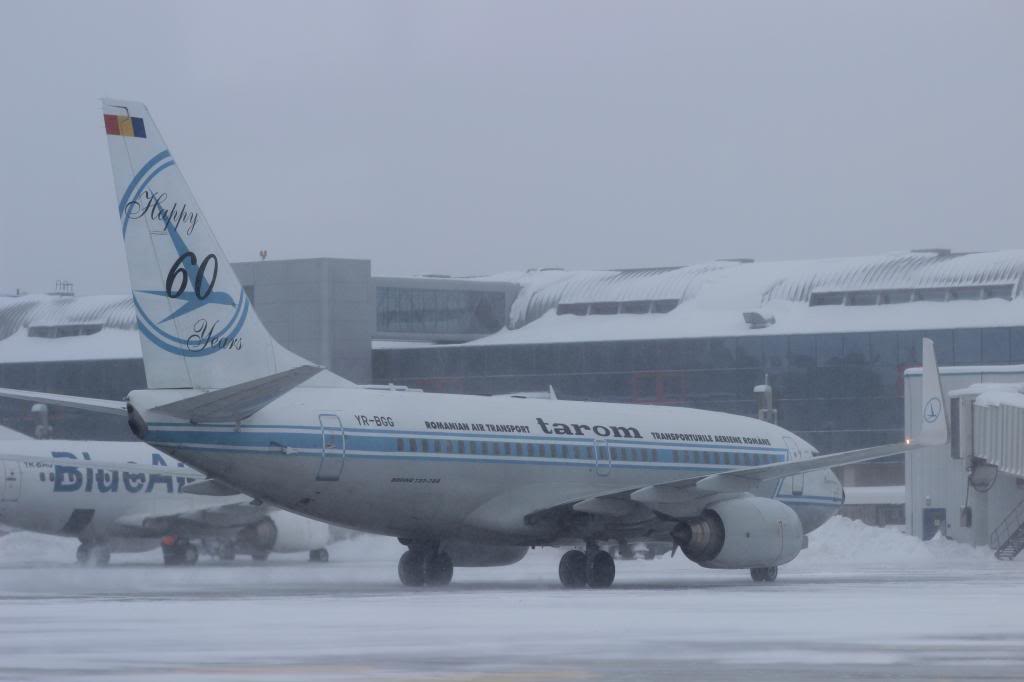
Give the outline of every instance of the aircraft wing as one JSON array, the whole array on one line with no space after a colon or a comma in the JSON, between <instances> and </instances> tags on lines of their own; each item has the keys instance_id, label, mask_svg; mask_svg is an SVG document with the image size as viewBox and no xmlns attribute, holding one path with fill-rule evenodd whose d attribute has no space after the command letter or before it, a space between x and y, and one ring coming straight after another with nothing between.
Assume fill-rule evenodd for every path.
<instances>
[{"instance_id":1,"label":"aircraft wing","mask_svg":"<svg viewBox=\"0 0 1024 682\"><path fill-rule=\"evenodd\" d=\"M539 510L530 515L536 517L546 512L566 509L603 516L626 516L644 507L669 516L692 513L694 504L707 497L719 494L740 494L749 492L762 483L816 470L847 465L882 458L948 442L948 424L943 393L936 363L933 342L929 339L923 339L922 411L920 432L913 442L909 439L904 442L750 467L740 467L712 474L692 476L647 486L610 491L601 495L570 501L545 510Z\"/></svg>"},{"instance_id":2,"label":"aircraft wing","mask_svg":"<svg viewBox=\"0 0 1024 682\"><path fill-rule=\"evenodd\" d=\"M238 495L231 502L225 503L219 500L202 501L196 502L189 510L135 514L122 517L117 520L118 525L127 528L142 530L152 533L175 533L197 537L208 535L215 535L217 531L247 526L260 520L276 508L261 504L244 495Z\"/></svg>"},{"instance_id":3,"label":"aircraft wing","mask_svg":"<svg viewBox=\"0 0 1024 682\"><path fill-rule=\"evenodd\" d=\"M100 413L124 416L128 413L125 401L117 401L83 397L20 390L5 388L0 388L0 398L8 398L55 405L65 407L71 407Z\"/></svg>"}]
</instances>

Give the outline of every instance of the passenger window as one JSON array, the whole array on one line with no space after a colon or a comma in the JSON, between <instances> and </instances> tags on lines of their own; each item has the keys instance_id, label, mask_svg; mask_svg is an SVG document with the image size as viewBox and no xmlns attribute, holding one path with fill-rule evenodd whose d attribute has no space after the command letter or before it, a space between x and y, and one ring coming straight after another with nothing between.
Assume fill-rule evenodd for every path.
<instances>
[{"instance_id":1,"label":"passenger window","mask_svg":"<svg viewBox=\"0 0 1024 682\"><path fill-rule=\"evenodd\" d=\"M504 449L505 455L511 455L512 453L512 448L511 443L506 442L505 444L504 442Z\"/></svg>"},{"instance_id":2,"label":"passenger window","mask_svg":"<svg viewBox=\"0 0 1024 682\"><path fill-rule=\"evenodd\" d=\"M569 459L569 447L566 445L562 445L561 448L562 458L565 459Z\"/></svg>"},{"instance_id":3,"label":"passenger window","mask_svg":"<svg viewBox=\"0 0 1024 682\"><path fill-rule=\"evenodd\" d=\"M515 450L516 456L522 456L523 452L523 450L522 443L518 442L515 445Z\"/></svg>"},{"instance_id":4,"label":"passenger window","mask_svg":"<svg viewBox=\"0 0 1024 682\"><path fill-rule=\"evenodd\" d=\"M531 457L534 456L534 447L532 443L528 444L527 445L527 456Z\"/></svg>"},{"instance_id":5,"label":"passenger window","mask_svg":"<svg viewBox=\"0 0 1024 682\"><path fill-rule=\"evenodd\" d=\"M465 454L465 441L459 440L458 443L458 453L461 454Z\"/></svg>"},{"instance_id":6,"label":"passenger window","mask_svg":"<svg viewBox=\"0 0 1024 682\"><path fill-rule=\"evenodd\" d=\"M410 439L409 443L410 447L410 451L415 452L417 451L417 440L415 439Z\"/></svg>"},{"instance_id":7,"label":"passenger window","mask_svg":"<svg viewBox=\"0 0 1024 682\"><path fill-rule=\"evenodd\" d=\"M469 441L469 453L474 455L477 454L477 442L475 441Z\"/></svg>"},{"instance_id":8,"label":"passenger window","mask_svg":"<svg viewBox=\"0 0 1024 682\"><path fill-rule=\"evenodd\" d=\"M449 453L453 453L453 443L450 439L445 441L446 447L446 452Z\"/></svg>"},{"instance_id":9,"label":"passenger window","mask_svg":"<svg viewBox=\"0 0 1024 682\"><path fill-rule=\"evenodd\" d=\"M404 443L404 439L400 438L398 439L397 440L397 451L401 452L405 450Z\"/></svg>"},{"instance_id":10,"label":"passenger window","mask_svg":"<svg viewBox=\"0 0 1024 682\"><path fill-rule=\"evenodd\" d=\"M440 441L435 439L434 444L434 449L433 451L437 453L441 453L442 451L442 446Z\"/></svg>"},{"instance_id":11,"label":"passenger window","mask_svg":"<svg viewBox=\"0 0 1024 682\"><path fill-rule=\"evenodd\" d=\"M426 439L422 439L420 444L421 446L421 451L425 452L429 452L429 445L427 440Z\"/></svg>"},{"instance_id":12,"label":"passenger window","mask_svg":"<svg viewBox=\"0 0 1024 682\"><path fill-rule=\"evenodd\" d=\"M46 475L44 472L40 472L39 477L40 481L46 482Z\"/></svg>"}]
</instances>

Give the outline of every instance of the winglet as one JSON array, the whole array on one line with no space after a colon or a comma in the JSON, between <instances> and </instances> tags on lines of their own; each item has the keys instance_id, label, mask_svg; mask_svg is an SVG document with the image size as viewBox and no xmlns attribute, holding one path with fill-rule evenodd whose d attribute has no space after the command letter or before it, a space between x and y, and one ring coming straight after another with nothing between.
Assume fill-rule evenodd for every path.
<instances>
[{"instance_id":1,"label":"winglet","mask_svg":"<svg viewBox=\"0 0 1024 682\"><path fill-rule=\"evenodd\" d=\"M923 338L922 359L923 363L922 374L921 429L914 441L917 445L942 445L947 443L949 439L949 427L945 399L945 395L943 391L936 361L933 341L928 338Z\"/></svg>"}]
</instances>

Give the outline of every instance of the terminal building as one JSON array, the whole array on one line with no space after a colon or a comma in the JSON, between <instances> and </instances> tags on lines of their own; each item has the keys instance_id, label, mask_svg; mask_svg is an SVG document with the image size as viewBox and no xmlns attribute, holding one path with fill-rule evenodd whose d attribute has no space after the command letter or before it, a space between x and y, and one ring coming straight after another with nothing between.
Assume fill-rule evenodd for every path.
<instances>
[{"instance_id":1,"label":"terminal building","mask_svg":"<svg viewBox=\"0 0 1024 682\"><path fill-rule=\"evenodd\" d=\"M246 291L272 334L293 351L359 383L398 384L427 391L490 394L550 391L563 399L677 405L758 416L755 386L770 384L778 421L825 453L900 441L904 436L904 370L920 364L921 337L934 338L941 366L1024 364L1024 250L963 254L933 249L865 257L773 262L732 259L687 266L626 270L578 271L547 268L480 277L374 277L368 261L324 258L235 264ZM131 301L127 295L77 297L64 293L0 297L0 385L118 399L144 381ZM84 438L130 437L124 424L56 409L50 415L54 435ZM904 484L904 463L900 458L843 469L844 485L891 486ZM26 432L34 427L24 405L0 401L0 420Z\"/></svg>"}]
</instances>

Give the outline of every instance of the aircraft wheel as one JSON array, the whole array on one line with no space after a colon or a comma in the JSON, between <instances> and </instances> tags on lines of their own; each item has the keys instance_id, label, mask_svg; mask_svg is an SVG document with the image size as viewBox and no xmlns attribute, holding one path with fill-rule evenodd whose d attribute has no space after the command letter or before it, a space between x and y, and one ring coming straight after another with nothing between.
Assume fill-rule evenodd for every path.
<instances>
[{"instance_id":1,"label":"aircraft wheel","mask_svg":"<svg viewBox=\"0 0 1024 682\"><path fill-rule=\"evenodd\" d=\"M76 550L76 560L80 565L99 566L104 566L109 564L111 553L108 547L100 545L82 543Z\"/></svg>"},{"instance_id":2,"label":"aircraft wheel","mask_svg":"<svg viewBox=\"0 0 1024 682\"><path fill-rule=\"evenodd\" d=\"M587 582L587 557L582 551L576 550L570 550L563 555L560 561L559 568L559 577L563 586L567 588L581 588L586 586Z\"/></svg>"},{"instance_id":3,"label":"aircraft wheel","mask_svg":"<svg viewBox=\"0 0 1024 682\"><path fill-rule=\"evenodd\" d=\"M413 549L409 549L401 556L398 566L398 570L400 581L404 586L415 587L419 587L424 585L426 580L426 566L427 556L425 552Z\"/></svg>"},{"instance_id":4,"label":"aircraft wheel","mask_svg":"<svg viewBox=\"0 0 1024 682\"><path fill-rule=\"evenodd\" d=\"M752 579L756 582L773 582L777 579L778 573L778 567L759 567L757 568L751 568L750 572Z\"/></svg>"},{"instance_id":5,"label":"aircraft wheel","mask_svg":"<svg viewBox=\"0 0 1024 682\"><path fill-rule=\"evenodd\" d=\"M450 584L453 576L453 564L449 555L443 552L439 552L432 555L427 556L425 563L424 578L424 583L429 586L446 586Z\"/></svg>"},{"instance_id":6,"label":"aircraft wheel","mask_svg":"<svg viewBox=\"0 0 1024 682\"><path fill-rule=\"evenodd\" d=\"M192 543L188 543L180 550L180 563L184 565L194 565L197 563L199 556L198 548Z\"/></svg>"},{"instance_id":7,"label":"aircraft wheel","mask_svg":"<svg viewBox=\"0 0 1024 682\"><path fill-rule=\"evenodd\" d=\"M616 571L614 560L608 552L601 550L587 557L586 568L586 584L592 588L607 588L611 586L614 580Z\"/></svg>"},{"instance_id":8,"label":"aircraft wheel","mask_svg":"<svg viewBox=\"0 0 1024 682\"><path fill-rule=\"evenodd\" d=\"M314 562L325 563L329 561L329 551L325 548L320 548L309 551L309 561Z\"/></svg>"},{"instance_id":9,"label":"aircraft wheel","mask_svg":"<svg viewBox=\"0 0 1024 682\"><path fill-rule=\"evenodd\" d=\"M105 566L109 564L111 557L111 552L108 547L100 545L93 548L92 552L91 563L97 566Z\"/></svg>"}]
</instances>

